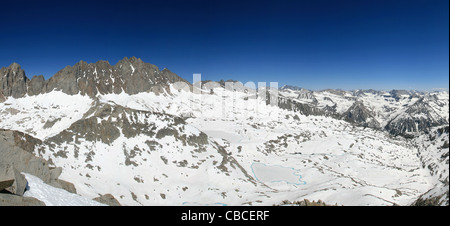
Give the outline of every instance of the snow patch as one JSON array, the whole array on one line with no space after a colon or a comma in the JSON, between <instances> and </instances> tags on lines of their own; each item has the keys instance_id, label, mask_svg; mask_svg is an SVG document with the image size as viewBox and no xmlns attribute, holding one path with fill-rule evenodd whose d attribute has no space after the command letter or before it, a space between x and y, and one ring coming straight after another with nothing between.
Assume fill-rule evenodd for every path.
<instances>
[{"instance_id":1,"label":"snow patch","mask_svg":"<svg viewBox=\"0 0 450 226\"><path fill-rule=\"evenodd\" d=\"M24 194L25 197L32 197L37 199L43 202L48 206L105 206L105 205L85 197L66 191L66 190L53 187L45 183L39 178L29 174L23 173L25 176L28 183L29 190L27 190Z\"/></svg>"}]
</instances>

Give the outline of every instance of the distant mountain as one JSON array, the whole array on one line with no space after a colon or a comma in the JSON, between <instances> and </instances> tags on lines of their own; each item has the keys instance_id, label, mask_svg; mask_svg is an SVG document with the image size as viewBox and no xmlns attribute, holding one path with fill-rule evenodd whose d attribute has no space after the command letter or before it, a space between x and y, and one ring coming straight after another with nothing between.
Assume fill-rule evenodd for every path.
<instances>
[{"instance_id":1,"label":"distant mountain","mask_svg":"<svg viewBox=\"0 0 450 226\"><path fill-rule=\"evenodd\" d=\"M336 118L343 119L356 125L378 129L383 128L394 135L412 136L414 133L427 132L432 128L437 126L448 125L448 121L449 94L445 91L425 93L416 91L394 90L387 92L372 90L362 90L350 91L334 90L312 91L296 87L287 86L283 86L280 92L281 99L287 99L279 102L285 103L288 102L292 105L303 106L298 108L282 106L287 109L298 109L304 112L304 108L315 109L307 111L311 114L316 115L332 116Z\"/></svg>"},{"instance_id":2,"label":"distant mountain","mask_svg":"<svg viewBox=\"0 0 450 226\"><path fill-rule=\"evenodd\" d=\"M304 90L306 89L297 86L291 85L284 85L279 89L283 91L288 90L299 91Z\"/></svg>"}]
</instances>

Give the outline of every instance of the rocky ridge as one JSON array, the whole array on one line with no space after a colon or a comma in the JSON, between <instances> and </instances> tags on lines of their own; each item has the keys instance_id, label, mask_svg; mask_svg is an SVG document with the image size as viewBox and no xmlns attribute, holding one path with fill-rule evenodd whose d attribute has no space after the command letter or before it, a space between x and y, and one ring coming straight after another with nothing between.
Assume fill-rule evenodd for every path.
<instances>
[{"instance_id":1,"label":"rocky ridge","mask_svg":"<svg viewBox=\"0 0 450 226\"><path fill-rule=\"evenodd\" d=\"M98 94L120 93L135 94L141 92L151 92L160 93L172 83L179 81L188 83L183 79L167 69L160 70L157 66L144 62L139 58L132 57L130 58L125 57L115 65L110 65L108 61L99 61L95 63L89 63L81 61L72 66L68 66L58 72L46 81L43 76L33 76L31 80L26 76L24 70L16 62L7 67L0 68L0 99L10 96L16 98L41 94L50 92L55 90L63 92L70 95L79 94L94 97Z\"/></svg>"}]
</instances>

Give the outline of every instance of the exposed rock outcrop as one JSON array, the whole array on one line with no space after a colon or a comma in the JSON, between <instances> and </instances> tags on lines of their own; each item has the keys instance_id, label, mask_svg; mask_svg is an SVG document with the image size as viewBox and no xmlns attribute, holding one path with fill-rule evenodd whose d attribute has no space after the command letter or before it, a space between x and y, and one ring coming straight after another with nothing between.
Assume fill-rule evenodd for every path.
<instances>
[{"instance_id":1,"label":"exposed rock outcrop","mask_svg":"<svg viewBox=\"0 0 450 226\"><path fill-rule=\"evenodd\" d=\"M167 89L169 84L177 82L182 82L189 83L174 73L167 69L160 70L157 66L144 62L139 58L133 57L129 58L125 57L115 65L110 65L108 61L99 61L95 63L89 63L81 61L72 66L67 66L46 81L42 75L36 76L29 80L25 74L24 70L15 62L8 67L0 68L0 98L10 96L15 98L19 98L28 95L35 95L50 92L54 90L58 90L70 95L79 94L93 97L99 94L119 93L124 92L128 94L135 94L141 92L148 92L163 93Z\"/></svg>"},{"instance_id":2,"label":"exposed rock outcrop","mask_svg":"<svg viewBox=\"0 0 450 226\"><path fill-rule=\"evenodd\" d=\"M0 206L45 206L45 203L35 198L31 197L27 197L15 195L0 193Z\"/></svg>"},{"instance_id":3,"label":"exposed rock outcrop","mask_svg":"<svg viewBox=\"0 0 450 226\"><path fill-rule=\"evenodd\" d=\"M22 196L26 188L27 182L24 176L11 164L0 164L0 192L2 191L9 192L9 193L17 195Z\"/></svg>"},{"instance_id":4,"label":"exposed rock outcrop","mask_svg":"<svg viewBox=\"0 0 450 226\"><path fill-rule=\"evenodd\" d=\"M41 158L37 157L33 154L34 148L38 145L42 144L42 141L21 132L9 130L0 129L0 164L7 165L13 165L17 171L31 174L40 178L46 183L58 188L62 188L74 193L75 193L75 187L68 182L57 179L61 173L61 168L57 168L51 167L49 162Z\"/></svg>"},{"instance_id":5,"label":"exposed rock outcrop","mask_svg":"<svg viewBox=\"0 0 450 226\"><path fill-rule=\"evenodd\" d=\"M374 128L378 128L380 127L380 123L376 120L370 111L365 107L363 103L359 101L355 101L353 105L345 112L344 113L343 112L342 119L348 122L353 123L359 126Z\"/></svg>"},{"instance_id":6,"label":"exposed rock outcrop","mask_svg":"<svg viewBox=\"0 0 450 226\"><path fill-rule=\"evenodd\" d=\"M303 199L305 200L296 201L292 202L287 200L284 201L280 204L275 206L286 205L303 206L332 206L325 203L321 200L315 201L311 201L307 199ZM333 206L337 206L337 203L336 205Z\"/></svg>"},{"instance_id":7,"label":"exposed rock outcrop","mask_svg":"<svg viewBox=\"0 0 450 226\"><path fill-rule=\"evenodd\" d=\"M24 70L20 66L20 65L16 63L12 63L9 67L4 67L0 69L0 93L4 96L9 96L17 98L24 96L27 92L27 84L29 80L26 76Z\"/></svg>"},{"instance_id":8,"label":"exposed rock outcrop","mask_svg":"<svg viewBox=\"0 0 450 226\"><path fill-rule=\"evenodd\" d=\"M105 204L109 206L121 206L119 202L115 198L112 194L107 194L103 195L100 195L99 197L92 199L94 200L101 203Z\"/></svg>"}]
</instances>

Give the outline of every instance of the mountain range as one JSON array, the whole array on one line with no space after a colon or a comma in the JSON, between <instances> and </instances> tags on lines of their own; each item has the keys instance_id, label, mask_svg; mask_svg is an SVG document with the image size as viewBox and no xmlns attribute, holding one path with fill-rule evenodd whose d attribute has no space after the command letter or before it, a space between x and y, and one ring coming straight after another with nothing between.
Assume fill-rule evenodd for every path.
<instances>
[{"instance_id":1,"label":"mountain range","mask_svg":"<svg viewBox=\"0 0 450 226\"><path fill-rule=\"evenodd\" d=\"M0 191L0 204L91 205L101 204L112 205L276 205L308 199L339 205L449 205L448 163L449 92L426 92L399 90L384 91L370 90L327 90L315 91L287 85L275 90L264 87L229 90L222 79L215 88L191 84L168 69L163 70L136 57L126 57L113 66L106 61L87 63L83 61L66 67L47 80L42 76L27 77L18 63L0 69ZM56 189L60 199L42 195L47 193L33 189ZM12 181L28 180L29 186L19 186L22 191L17 193ZM5 175L16 179L2 182L2 169ZM181 89L174 84L187 83L187 89ZM268 100L277 99L275 106ZM78 198L68 198L68 193Z\"/></svg>"}]
</instances>

